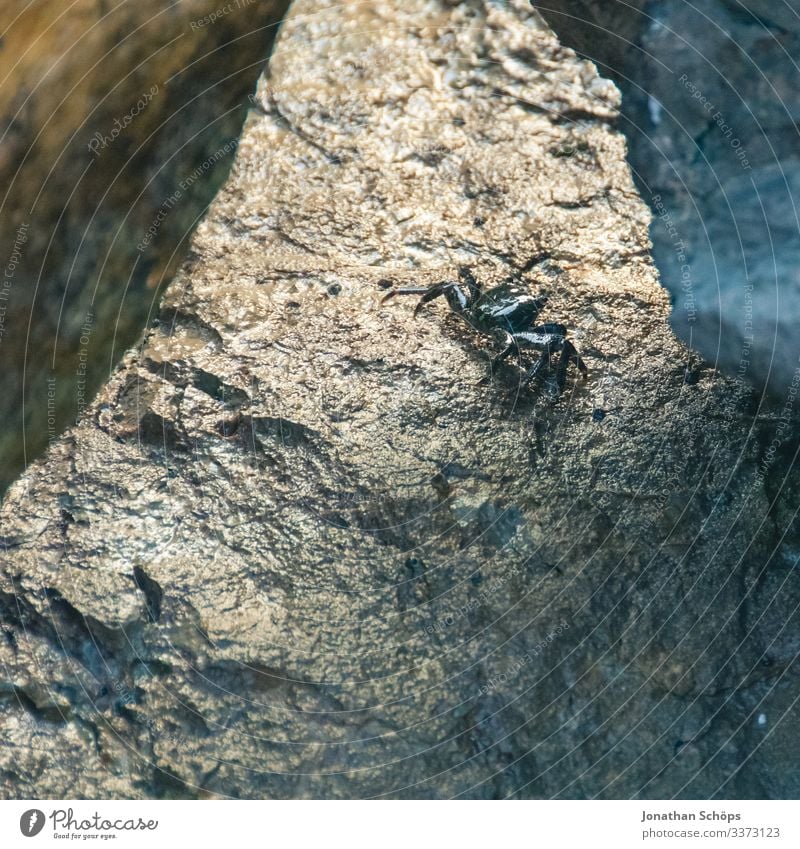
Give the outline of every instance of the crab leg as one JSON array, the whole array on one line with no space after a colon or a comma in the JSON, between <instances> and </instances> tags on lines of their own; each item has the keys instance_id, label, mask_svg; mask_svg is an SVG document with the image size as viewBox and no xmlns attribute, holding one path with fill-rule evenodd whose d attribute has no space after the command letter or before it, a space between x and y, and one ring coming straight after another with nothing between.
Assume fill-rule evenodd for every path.
<instances>
[{"instance_id":1,"label":"crab leg","mask_svg":"<svg viewBox=\"0 0 800 849\"><path fill-rule=\"evenodd\" d=\"M395 295L419 294L423 295L414 310L414 316L418 314L423 305L436 298L445 294L447 289L455 285L450 282L441 282L428 287L402 287L392 291L383 298L382 302Z\"/></svg>"},{"instance_id":2,"label":"crab leg","mask_svg":"<svg viewBox=\"0 0 800 849\"><path fill-rule=\"evenodd\" d=\"M490 360L490 375L493 374L494 370L498 364L502 362L510 356L515 350L517 353L519 358L520 351L517 343L512 335L507 333L504 342L505 340L506 347L494 357Z\"/></svg>"},{"instance_id":3,"label":"crab leg","mask_svg":"<svg viewBox=\"0 0 800 849\"><path fill-rule=\"evenodd\" d=\"M423 295L429 292L429 287L403 287L391 290L381 299L381 303L385 302L396 295Z\"/></svg>"}]
</instances>

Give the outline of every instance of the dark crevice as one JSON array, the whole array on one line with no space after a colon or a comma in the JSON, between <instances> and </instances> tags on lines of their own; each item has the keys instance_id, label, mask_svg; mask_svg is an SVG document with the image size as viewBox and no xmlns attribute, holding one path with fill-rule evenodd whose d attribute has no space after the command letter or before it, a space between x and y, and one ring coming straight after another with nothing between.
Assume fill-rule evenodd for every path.
<instances>
[{"instance_id":1,"label":"dark crevice","mask_svg":"<svg viewBox=\"0 0 800 849\"><path fill-rule=\"evenodd\" d=\"M153 622L158 622L161 615L161 604L163 596L163 592L161 587L155 580L151 579L143 569L136 564L133 568L133 576L137 587L142 591L145 596L148 613Z\"/></svg>"},{"instance_id":2,"label":"dark crevice","mask_svg":"<svg viewBox=\"0 0 800 849\"><path fill-rule=\"evenodd\" d=\"M557 34L561 42L597 65L600 74L614 81L622 93L619 128L626 137L633 180L654 215L651 226L652 255L673 304L671 323L677 335L732 379L765 392L764 406L784 406L798 362L792 316L800 307L800 296L794 279L798 258L795 199L800 181L799 134L794 116L800 108L800 76L793 58L800 47L800 19L790 5L762 0L711 0L697 8L680 0L534 0L533 4Z\"/></svg>"}]
</instances>

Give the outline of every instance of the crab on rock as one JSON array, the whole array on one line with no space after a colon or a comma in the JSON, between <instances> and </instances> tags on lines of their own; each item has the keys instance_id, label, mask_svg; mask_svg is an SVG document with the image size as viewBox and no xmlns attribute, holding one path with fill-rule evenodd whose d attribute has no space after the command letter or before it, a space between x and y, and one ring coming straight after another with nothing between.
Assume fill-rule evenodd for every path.
<instances>
[{"instance_id":1,"label":"crab on rock","mask_svg":"<svg viewBox=\"0 0 800 849\"><path fill-rule=\"evenodd\" d=\"M525 386L542 374L556 355L555 375L559 393L564 389L568 365L572 362L586 379L588 372L587 368L571 341L566 338L566 326L554 323L534 324L548 300L546 295L533 296L519 292L508 282L484 291L469 269L462 267L459 271L460 282L444 281L428 287L403 287L392 290L383 298L383 302L396 295L422 295L414 311L415 317L425 304L443 295L450 308L479 333L501 339L505 348L491 360L490 371L516 351L518 359L522 350L529 349L541 352L540 356L527 372L522 385Z\"/></svg>"}]
</instances>

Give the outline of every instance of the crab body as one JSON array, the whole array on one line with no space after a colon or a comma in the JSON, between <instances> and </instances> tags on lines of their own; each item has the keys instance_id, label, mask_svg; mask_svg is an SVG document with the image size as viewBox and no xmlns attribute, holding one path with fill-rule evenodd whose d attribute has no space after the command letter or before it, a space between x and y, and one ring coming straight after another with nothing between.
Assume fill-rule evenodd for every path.
<instances>
[{"instance_id":1,"label":"crab body","mask_svg":"<svg viewBox=\"0 0 800 849\"><path fill-rule=\"evenodd\" d=\"M424 305L438 297L444 297L450 308L479 333L501 339L504 349L491 360L491 370L515 352L519 360L522 350L540 351L540 356L529 369L522 384L527 385L552 364L553 358L556 354L555 371L559 392L563 389L569 364L573 363L585 378L589 372L573 344L566 337L567 331L564 325L552 323L535 325L539 315L547 303L547 295L532 296L524 293L508 282L484 291L468 269L462 268L459 273L459 282L445 281L426 287L403 287L389 292L384 300L399 294L413 294L422 296L415 309L416 316Z\"/></svg>"}]
</instances>

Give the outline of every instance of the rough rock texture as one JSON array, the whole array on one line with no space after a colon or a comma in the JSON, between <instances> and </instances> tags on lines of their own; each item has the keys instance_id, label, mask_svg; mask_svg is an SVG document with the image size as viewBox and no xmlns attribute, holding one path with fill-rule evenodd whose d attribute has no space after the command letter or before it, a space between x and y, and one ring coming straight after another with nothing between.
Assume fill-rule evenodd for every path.
<instances>
[{"instance_id":1,"label":"rough rock texture","mask_svg":"<svg viewBox=\"0 0 800 849\"><path fill-rule=\"evenodd\" d=\"M798 616L796 489L780 424L757 412L749 394L691 359L667 328L668 302L648 254L648 211L633 189L622 136L611 126L619 103L616 89L559 43L527 2L378 2L366 4L297 4L283 31L244 133L232 175L196 234L190 258L166 294L156 323L124 361L84 419L9 491L2 512L3 703L2 796L473 797L785 796L798 794ZM388 286L441 281L464 263L487 283L512 277L553 297L546 318L566 322L592 373L553 404L544 390L520 392L513 363L486 386L487 346L436 301L415 321L409 299L379 303Z\"/></svg>"},{"instance_id":2,"label":"rough rock texture","mask_svg":"<svg viewBox=\"0 0 800 849\"><path fill-rule=\"evenodd\" d=\"M246 110L247 96L254 88L288 0L245 0L228 4L213 0L116 0L112 3L95 0L41 0L20 4L6 22L0 56L0 352L4 366L0 375L0 492L72 421L107 378L111 366L142 332L160 284L174 275L184 258L192 230L227 175Z\"/></svg>"},{"instance_id":3,"label":"rough rock texture","mask_svg":"<svg viewBox=\"0 0 800 849\"><path fill-rule=\"evenodd\" d=\"M542 0L542 10L564 41L600 64L621 86L623 93L623 130L629 139L631 162L645 197L656 213L653 229L654 257L674 301L673 324L680 337L729 374L770 390L782 405L800 366L800 345L795 327L800 305L800 221L796 201L800 185L800 72L796 59L800 50L800 0L669 0L636 4L621 0Z\"/></svg>"}]
</instances>

